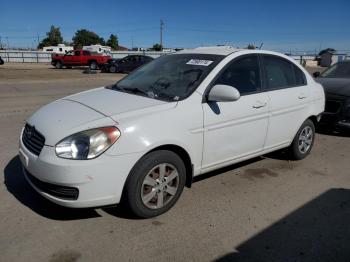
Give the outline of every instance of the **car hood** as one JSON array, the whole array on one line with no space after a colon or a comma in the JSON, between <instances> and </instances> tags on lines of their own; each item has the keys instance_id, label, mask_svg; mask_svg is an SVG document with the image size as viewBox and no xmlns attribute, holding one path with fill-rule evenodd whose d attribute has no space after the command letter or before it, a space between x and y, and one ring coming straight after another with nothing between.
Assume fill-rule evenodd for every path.
<instances>
[{"instance_id":1,"label":"car hood","mask_svg":"<svg viewBox=\"0 0 350 262\"><path fill-rule=\"evenodd\" d=\"M32 116L27 119L27 123L32 126L45 137L45 144L49 146L53 146L58 142L64 138L75 133L85 130L103 126L115 125L116 123L112 119L105 116L105 115L77 102L61 99L44 106L35 112Z\"/></svg>"},{"instance_id":2,"label":"car hood","mask_svg":"<svg viewBox=\"0 0 350 262\"><path fill-rule=\"evenodd\" d=\"M350 97L350 79L342 78L324 78L320 77L315 79L318 83L322 84L326 93L327 94L331 94Z\"/></svg>"},{"instance_id":3,"label":"car hood","mask_svg":"<svg viewBox=\"0 0 350 262\"><path fill-rule=\"evenodd\" d=\"M157 112L174 106L174 103L169 103L162 101L136 95L121 92L104 88L99 88L72 95L55 101L41 108L32 115L26 122L35 127L41 134L45 136L45 145L53 146L59 141L68 136L81 131L104 126L118 125L118 120L142 115Z\"/></svg>"},{"instance_id":4,"label":"car hood","mask_svg":"<svg viewBox=\"0 0 350 262\"><path fill-rule=\"evenodd\" d=\"M143 109L169 103L163 101L137 95L126 93L102 87L100 88L94 89L73 95L69 96L64 99L68 100L73 101L80 103L97 111L106 116L111 116L123 113Z\"/></svg>"},{"instance_id":5,"label":"car hood","mask_svg":"<svg viewBox=\"0 0 350 262\"><path fill-rule=\"evenodd\" d=\"M115 63L121 61L121 59L114 59L110 60L110 63Z\"/></svg>"}]
</instances>

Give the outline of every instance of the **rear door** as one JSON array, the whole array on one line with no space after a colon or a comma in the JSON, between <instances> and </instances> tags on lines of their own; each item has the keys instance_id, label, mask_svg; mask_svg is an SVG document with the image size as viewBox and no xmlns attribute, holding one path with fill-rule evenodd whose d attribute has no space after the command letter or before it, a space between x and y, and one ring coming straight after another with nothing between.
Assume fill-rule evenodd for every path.
<instances>
[{"instance_id":1,"label":"rear door","mask_svg":"<svg viewBox=\"0 0 350 262\"><path fill-rule=\"evenodd\" d=\"M292 62L284 58L273 55L267 55L261 55L262 61L262 67L264 74L264 85L270 100L270 116L268 132L265 145L265 150L271 150L275 148L283 147L289 145L301 125L306 119L309 113L309 105L311 100L310 91L307 85L306 78L303 72Z\"/></svg>"},{"instance_id":2,"label":"rear door","mask_svg":"<svg viewBox=\"0 0 350 262\"><path fill-rule=\"evenodd\" d=\"M212 170L218 167L226 165L242 158L252 156L262 151L263 149L267 131L269 114L268 111L268 97L266 93L261 91L261 74L258 57L256 54L239 57L235 59L219 73L212 86L218 84L223 84L232 86L239 90L241 97L237 101L229 102L211 102L203 103L204 119L204 145L202 165L203 172Z\"/></svg>"}]
</instances>

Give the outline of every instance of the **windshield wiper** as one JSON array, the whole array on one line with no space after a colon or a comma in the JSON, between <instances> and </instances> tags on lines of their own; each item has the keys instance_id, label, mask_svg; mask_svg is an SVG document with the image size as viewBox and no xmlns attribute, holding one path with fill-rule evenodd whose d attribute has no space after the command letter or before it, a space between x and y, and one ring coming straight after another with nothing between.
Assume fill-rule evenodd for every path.
<instances>
[{"instance_id":1,"label":"windshield wiper","mask_svg":"<svg viewBox=\"0 0 350 262\"><path fill-rule=\"evenodd\" d=\"M168 101L175 101L179 100L179 97L178 96L174 96L161 92L160 92L156 94L156 97L166 99Z\"/></svg>"},{"instance_id":2,"label":"windshield wiper","mask_svg":"<svg viewBox=\"0 0 350 262\"><path fill-rule=\"evenodd\" d=\"M137 87L129 88L125 88L117 87L123 91L135 93L140 93L146 95L148 98L149 96L149 92Z\"/></svg>"},{"instance_id":3,"label":"windshield wiper","mask_svg":"<svg viewBox=\"0 0 350 262\"><path fill-rule=\"evenodd\" d=\"M144 95L145 95L150 98L157 99L162 98L161 100L166 99L164 100L171 101L176 101L180 98L176 96L175 97L162 92L154 93L151 91L146 91L142 89L137 87L133 87L127 88L121 87L115 84L115 85L108 87L114 90L118 90L123 92L136 94L137 93Z\"/></svg>"},{"instance_id":4,"label":"windshield wiper","mask_svg":"<svg viewBox=\"0 0 350 262\"><path fill-rule=\"evenodd\" d=\"M139 93L149 96L149 93L146 91L140 88L136 87L125 88L121 87L116 84L111 87L111 88L115 90L119 90L123 92L134 93Z\"/></svg>"},{"instance_id":5,"label":"windshield wiper","mask_svg":"<svg viewBox=\"0 0 350 262\"><path fill-rule=\"evenodd\" d=\"M124 91L124 89L120 87L115 83L115 84L108 86L106 88L114 90L117 90Z\"/></svg>"}]
</instances>

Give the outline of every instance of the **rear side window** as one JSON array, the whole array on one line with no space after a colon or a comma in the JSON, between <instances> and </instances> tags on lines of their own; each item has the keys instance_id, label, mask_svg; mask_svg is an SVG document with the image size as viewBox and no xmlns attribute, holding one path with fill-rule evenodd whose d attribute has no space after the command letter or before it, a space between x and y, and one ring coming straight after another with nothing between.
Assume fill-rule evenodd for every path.
<instances>
[{"instance_id":1,"label":"rear side window","mask_svg":"<svg viewBox=\"0 0 350 262\"><path fill-rule=\"evenodd\" d=\"M80 51L75 51L74 54L74 56L80 56Z\"/></svg>"},{"instance_id":2,"label":"rear side window","mask_svg":"<svg viewBox=\"0 0 350 262\"><path fill-rule=\"evenodd\" d=\"M268 89L278 89L298 86L305 85L306 83L305 75L301 70L288 60L275 56L263 55L263 63L265 74L265 79L266 85Z\"/></svg>"},{"instance_id":3,"label":"rear side window","mask_svg":"<svg viewBox=\"0 0 350 262\"><path fill-rule=\"evenodd\" d=\"M87 51L83 51L83 55L85 56L89 56L90 54L91 53Z\"/></svg>"},{"instance_id":4,"label":"rear side window","mask_svg":"<svg viewBox=\"0 0 350 262\"><path fill-rule=\"evenodd\" d=\"M241 95L257 92L260 91L261 85L261 81L259 63L257 55L249 55L237 59L232 62L224 70L219 76L215 83L216 84L220 84L229 85L234 87L240 91Z\"/></svg>"},{"instance_id":5,"label":"rear side window","mask_svg":"<svg viewBox=\"0 0 350 262\"><path fill-rule=\"evenodd\" d=\"M299 86L306 85L306 79L305 75L297 66L293 65L295 75L296 85Z\"/></svg>"}]
</instances>

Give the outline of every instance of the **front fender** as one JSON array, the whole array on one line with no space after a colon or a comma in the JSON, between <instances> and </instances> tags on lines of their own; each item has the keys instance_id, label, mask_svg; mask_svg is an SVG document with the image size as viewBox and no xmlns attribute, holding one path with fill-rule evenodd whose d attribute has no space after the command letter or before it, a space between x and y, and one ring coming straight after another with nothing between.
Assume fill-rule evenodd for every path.
<instances>
[{"instance_id":1,"label":"front fender","mask_svg":"<svg viewBox=\"0 0 350 262\"><path fill-rule=\"evenodd\" d=\"M113 117L118 123L117 127L121 130L121 136L117 142L105 153L112 155L118 155L136 153L146 153L160 146L167 145L176 145L186 150L190 157L196 170L200 167L202 159L203 139L203 133L197 130L203 130L203 112L200 100L196 103L191 102L189 98L180 102L174 107L159 111L142 114L138 117L133 117L121 119L117 117Z\"/></svg>"}]
</instances>

